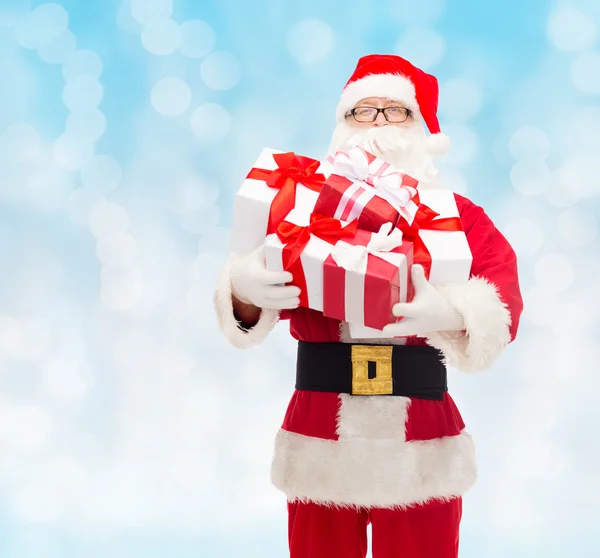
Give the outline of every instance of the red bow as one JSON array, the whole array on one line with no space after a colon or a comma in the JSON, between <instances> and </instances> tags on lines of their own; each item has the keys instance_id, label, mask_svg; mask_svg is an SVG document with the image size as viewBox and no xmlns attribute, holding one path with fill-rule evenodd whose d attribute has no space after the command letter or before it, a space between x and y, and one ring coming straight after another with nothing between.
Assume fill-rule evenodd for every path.
<instances>
[{"instance_id":1,"label":"red bow","mask_svg":"<svg viewBox=\"0 0 600 558\"><path fill-rule=\"evenodd\" d=\"M315 191L320 191L325 181L325 175L316 172L320 165L319 161L307 157L296 155L292 152L273 154L273 158L278 166L275 170L252 168L246 178L264 180L268 186L280 190L271 203L267 235L275 232L277 226L293 208L295 204L296 186L300 183Z\"/></svg>"},{"instance_id":2,"label":"red bow","mask_svg":"<svg viewBox=\"0 0 600 558\"><path fill-rule=\"evenodd\" d=\"M357 219L343 227L342 222L336 219L313 213L310 217L310 224L307 226L298 226L286 221L281 222L277 229L277 235L289 251L289 257L285 269L289 269L299 258L302 252L308 243L312 234L332 244L334 244L343 237L352 237L356 234L357 228Z\"/></svg>"},{"instance_id":3,"label":"red bow","mask_svg":"<svg viewBox=\"0 0 600 558\"><path fill-rule=\"evenodd\" d=\"M284 244L282 258L284 270L292 272L293 283L300 288L300 305L308 308L308 296L306 278L300 259L302 253L309 241L312 234L332 244L344 237L351 237L355 235L357 230L357 220L343 227L340 221L332 218L313 214L310 219L310 225L303 227L295 225L286 221L281 222L277 229L277 235Z\"/></svg>"},{"instance_id":4,"label":"red bow","mask_svg":"<svg viewBox=\"0 0 600 558\"><path fill-rule=\"evenodd\" d=\"M436 219L440 214L423 204L419 203L419 207L411 226L405 220L401 219L397 226L402 231L404 239L413 243L414 257L414 262L422 264L424 268L427 278L429 278L431 267L431 256L423 241L419 235L419 230L450 231L463 231L462 224L460 217L452 217Z\"/></svg>"}]
</instances>

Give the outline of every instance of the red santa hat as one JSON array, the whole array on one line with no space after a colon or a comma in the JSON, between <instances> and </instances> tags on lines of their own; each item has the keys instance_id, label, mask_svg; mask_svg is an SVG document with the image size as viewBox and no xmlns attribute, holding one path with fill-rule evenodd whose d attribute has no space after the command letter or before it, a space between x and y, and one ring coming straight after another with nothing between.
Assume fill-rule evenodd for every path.
<instances>
[{"instance_id":1,"label":"red santa hat","mask_svg":"<svg viewBox=\"0 0 600 558\"><path fill-rule=\"evenodd\" d=\"M370 97L383 97L402 103L413 112L415 116L422 118L431 134L427 139L426 146L431 155L442 155L449 150L450 140L446 135L441 133L437 117L438 97L439 93L437 79L432 75L425 73L400 56L373 54L360 58L354 72L348 81L342 93L336 112L337 123L342 122L349 111L362 99Z\"/></svg>"}]
</instances>

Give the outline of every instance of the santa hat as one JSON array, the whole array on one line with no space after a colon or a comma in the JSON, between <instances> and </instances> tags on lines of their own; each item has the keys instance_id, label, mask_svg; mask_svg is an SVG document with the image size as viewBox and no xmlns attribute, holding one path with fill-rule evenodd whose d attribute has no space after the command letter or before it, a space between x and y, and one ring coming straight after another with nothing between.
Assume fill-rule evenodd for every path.
<instances>
[{"instance_id":1,"label":"santa hat","mask_svg":"<svg viewBox=\"0 0 600 558\"><path fill-rule=\"evenodd\" d=\"M434 76L426 73L399 56L374 54L360 58L356 68L343 90L336 112L337 122L342 122L349 111L362 99L370 97L384 97L394 101L401 102L417 116L421 116L431 134L426 141L427 150L432 155L441 156L449 150L450 140L446 135L441 133L437 117L438 95L438 82Z\"/></svg>"}]
</instances>

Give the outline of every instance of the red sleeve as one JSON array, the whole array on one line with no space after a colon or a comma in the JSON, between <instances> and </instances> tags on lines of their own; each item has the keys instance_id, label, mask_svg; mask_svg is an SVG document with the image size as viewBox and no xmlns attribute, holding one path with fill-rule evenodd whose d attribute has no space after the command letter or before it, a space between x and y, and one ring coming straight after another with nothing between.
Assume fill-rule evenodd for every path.
<instances>
[{"instance_id":1,"label":"red sleeve","mask_svg":"<svg viewBox=\"0 0 600 558\"><path fill-rule=\"evenodd\" d=\"M523 306L518 277L517 257L512 247L508 241L496 227L484 210L466 198L456 194L457 205L473 258L471 276L484 278L496 287L499 297L506 305L510 313L511 321L509 329L511 341L516 337Z\"/></svg>"},{"instance_id":2,"label":"red sleeve","mask_svg":"<svg viewBox=\"0 0 600 558\"><path fill-rule=\"evenodd\" d=\"M433 332L427 336L427 342L442 351L448 363L468 373L489 368L504 349L516 336L523 307L518 278L517 259L514 251L508 242L481 208L462 196L454 195L472 256L471 276L467 282L442 285L436 287L462 315L466 329L461 332Z\"/></svg>"}]
</instances>

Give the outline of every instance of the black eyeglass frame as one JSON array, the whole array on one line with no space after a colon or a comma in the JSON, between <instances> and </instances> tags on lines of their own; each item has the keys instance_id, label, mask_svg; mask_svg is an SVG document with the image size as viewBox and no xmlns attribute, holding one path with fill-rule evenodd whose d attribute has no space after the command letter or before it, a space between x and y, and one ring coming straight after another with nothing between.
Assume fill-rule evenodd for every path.
<instances>
[{"instance_id":1,"label":"black eyeglass frame","mask_svg":"<svg viewBox=\"0 0 600 558\"><path fill-rule=\"evenodd\" d=\"M360 106L352 109L345 115L347 117L351 115L357 122L362 123L375 122L378 117L380 112L382 112L387 122L392 123L404 123L409 119L412 114L411 110L405 107L397 107L397 106L381 108L373 107ZM396 109L401 109L406 111L406 116L404 120L394 121L389 121L386 111L393 108ZM359 120L356 118L355 113L358 109L363 109L368 108L377 111L373 119L369 121L370 120Z\"/></svg>"}]
</instances>

